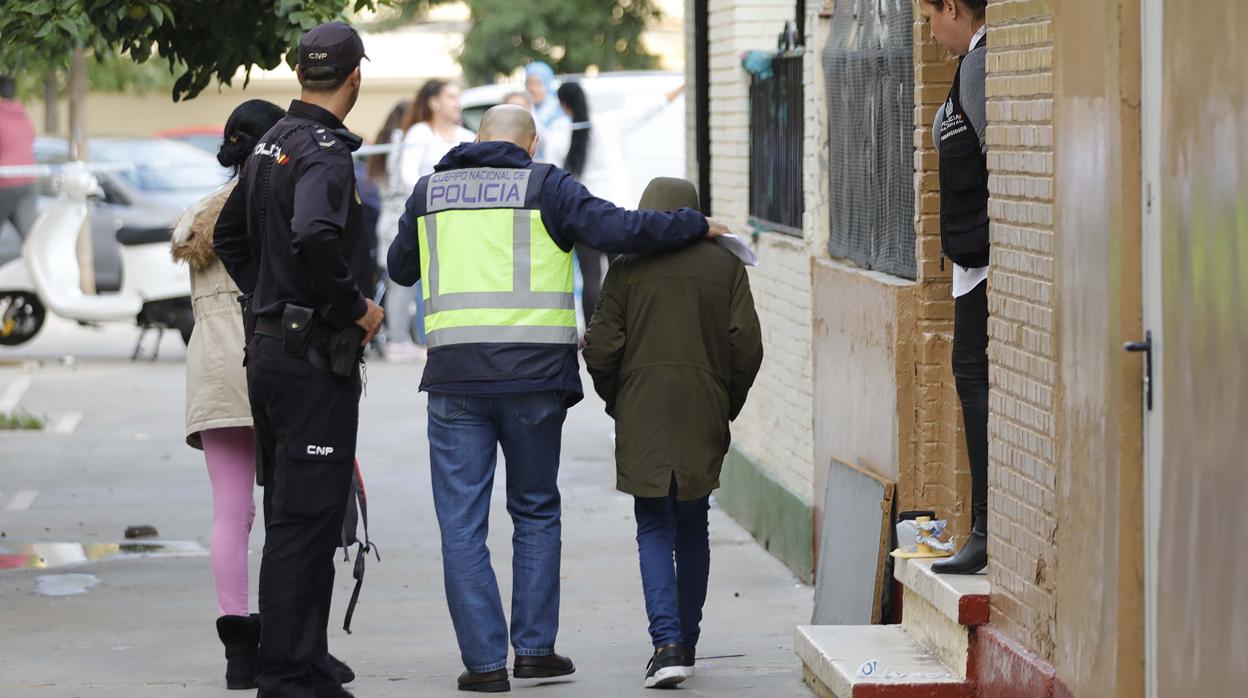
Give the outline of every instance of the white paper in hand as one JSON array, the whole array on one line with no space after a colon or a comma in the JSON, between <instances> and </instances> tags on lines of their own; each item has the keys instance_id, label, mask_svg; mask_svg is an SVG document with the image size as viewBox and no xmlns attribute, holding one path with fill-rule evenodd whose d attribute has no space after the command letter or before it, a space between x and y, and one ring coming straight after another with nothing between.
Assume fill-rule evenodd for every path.
<instances>
[{"instance_id":1,"label":"white paper in hand","mask_svg":"<svg viewBox=\"0 0 1248 698\"><path fill-rule=\"evenodd\" d=\"M759 259L756 254L743 239L733 234L727 234L714 238L715 242L731 252L743 262L746 266L755 267L759 266Z\"/></svg>"}]
</instances>

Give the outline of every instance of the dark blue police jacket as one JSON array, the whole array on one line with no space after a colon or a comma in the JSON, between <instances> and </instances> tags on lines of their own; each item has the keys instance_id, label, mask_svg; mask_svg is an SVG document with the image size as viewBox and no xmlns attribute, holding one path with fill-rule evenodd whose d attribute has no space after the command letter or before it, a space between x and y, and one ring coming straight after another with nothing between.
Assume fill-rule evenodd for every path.
<instances>
[{"instance_id":1,"label":"dark blue police jacket","mask_svg":"<svg viewBox=\"0 0 1248 698\"><path fill-rule=\"evenodd\" d=\"M551 166L533 203L540 208L545 228L559 248L570 252L578 242L605 253L618 254L656 252L680 247L704 237L708 229L704 216L690 208L671 212L630 211L595 197L568 172ZM583 392L575 347L567 345L486 343L438 347L430 350L420 389L427 392L492 396L544 391L563 391L568 407L582 400ZM389 277L397 283L408 287L419 282L421 270L417 222L424 211L424 197L413 192L400 219L398 234L387 255ZM508 142L464 143L451 150L435 168L438 172L475 167L529 168L533 161L523 149Z\"/></svg>"}]
</instances>

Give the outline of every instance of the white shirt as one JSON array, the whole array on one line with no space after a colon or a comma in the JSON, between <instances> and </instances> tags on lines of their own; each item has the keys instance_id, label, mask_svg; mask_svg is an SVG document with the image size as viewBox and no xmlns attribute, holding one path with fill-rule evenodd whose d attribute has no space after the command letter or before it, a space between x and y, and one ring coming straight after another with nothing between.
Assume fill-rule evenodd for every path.
<instances>
[{"instance_id":1,"label":"white shirt","mask_svg":"<svg viewBox=\"0 0 1248 698\"><path fill-rule=\"evenodd\" d=\"M988 279L989 271L988 266L970 268L960 266L955 263L953 267L952 282L952 294L955 299L965 295L974 290L980 283L984 283ZM972 37L969 50L973 50L979 40L988 32L986 23Z\"/></svg>"},{"instance_id":2,"label":"white shirt","mask_svg":"<svg viewBox=\"0 0 1248 698\"><path fill-rule=\"evenodd\" d=\"M421 178L433 173L436 165L452 148L461 143L474 141L476 137L474 133L462 127L457 127L453 138L448 140L438 135L426 121L412 126L403 137L403 146L399 153L399 179L404 190L410 192Z\"/></svg>"}]
</instances>

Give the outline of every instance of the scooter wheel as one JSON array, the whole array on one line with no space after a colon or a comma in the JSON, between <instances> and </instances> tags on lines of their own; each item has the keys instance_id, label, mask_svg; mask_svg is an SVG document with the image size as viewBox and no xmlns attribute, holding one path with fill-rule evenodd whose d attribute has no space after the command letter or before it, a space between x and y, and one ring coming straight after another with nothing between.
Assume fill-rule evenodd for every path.
<instances>
[{"instance_id":1,"label":"scooter wheel","mask_svg":"<svg viewBox=\"0 0 1248 698\"><path fill-rule=\"evenodd\" d=\"M17 291L0 292L0 346L16 346L32 340L43 326L46 316L46 310L39 298L32 293Z\"/></svg>"}]
</instances>

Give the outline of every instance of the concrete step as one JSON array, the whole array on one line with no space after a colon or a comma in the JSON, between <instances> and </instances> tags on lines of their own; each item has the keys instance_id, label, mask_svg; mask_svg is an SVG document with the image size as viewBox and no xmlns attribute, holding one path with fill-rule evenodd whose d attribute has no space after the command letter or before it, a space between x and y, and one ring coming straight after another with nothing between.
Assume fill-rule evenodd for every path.
<instances>
[{"instance_id":1,"label":"concrete step","mask_svg":"<svg viewBox=\"0 0 1248 698\"><path fill-rule=\"evenodd\" d=\"M932 559L896 559L894 567L894 576L903 585L902 626L912 637L934 654L960 677L966 677L970 669L971 635L973 628L988 623L990 587L986 575L940 575L931 571Z\"/></svg>"},{"instance_id":2,"label":"concrete step","mask_svg":"<svg viewBox=\"0 0 1248 698\"><path fill-rule=\"evenodd\" d=\"M894 577L906 590L923 599L948 619L959 625L970 627L986 624L989 619L990 597L990 587L986 574L966 575L943 575L934 573L931 569L934 559L896 559L894 566Z\"/></svg>"},{"instance_id":3,"label":"concrete step","mask_svg":"<svg viewBox=\"0 0 1248 698\"><path fill-rule=\"evenodd\" d=\"M872 625L868 626L799 626L795 638L796 652L803 662L805 680L816 693L825 698L973 698L973 685L944 665L939 658L900 627Z\"/></svg>"}]
</instances>

